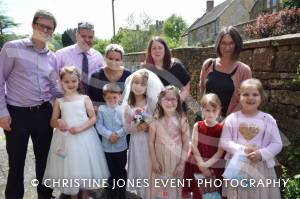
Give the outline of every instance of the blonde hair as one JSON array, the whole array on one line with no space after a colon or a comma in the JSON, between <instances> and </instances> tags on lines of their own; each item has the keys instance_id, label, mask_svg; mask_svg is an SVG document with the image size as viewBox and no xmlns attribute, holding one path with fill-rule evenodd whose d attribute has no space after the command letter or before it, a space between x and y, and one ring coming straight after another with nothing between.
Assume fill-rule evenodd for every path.
<instances>
[{"instance_id":1,"label":"blonde hair","mask_svg":"<svg viewBox=\"0 0 300 199\"><path fill-rule=\"evenodd\" d=\"M241 84L238 91L239 99L240 97L240 95L245 89L250 88L255 88L259 91L261 98L262 103L265 99L265 93L263 87L263 86L260 80L255 78L251 78L251 79L244 80Z\"/></svg>"},{"instance_id":2,"label":"blonde hair","mask_svg":"<svg viewBox=\"0 0 300 199\"><path fill-rule=\"evenodd\" d=\"M213 93L208 93L210 94L205 94L202 98L200 102L200 106L203 108L209 105L213 107L213 108L220 109L222 108L221 102L219 97L217 97L219 96Z\"/></svg>"},{"instance_id":3,"label":"blonde hair","mask_svg":"<svg viewBox=\"0 0 300 199\"><path fill-rule=\"evenodd\" d=\"M149 75L148 72L147 72L143 70L139 71L132 77L130 88L130 91L128 99L128 105L133 106L137 105L136 104L136 102L134 94L132 91L132 85L135 80L136 79L140 77L141 78L142 78L143 83L147 84L148 82ZM146 98L146 93L145 91L144 97Z\"/></svg>"},{"instance_id":4,"label":"blonde hair","mask_svg":"<svg viewBox=\"0 0 300 199\"><path fill-rule=\"evenodd\" d=\"M106 46L105 51L105 57L107 57L109 52L116 52L120 53L122 60L124 55L124 50L122 46L117 44L108 44L110 45Z\"/></svg>"},{"instance_id":5,"label":"blonde hair","mask_svg":"<svg viewBox=\"0 0 300 199\"><path fill-rule=\"evenodd\" d=\"M108 93L114 93L121 94L122 91L121 90L120 86L116 83L107 83L109 84L105 84L102 89L103 95L104 96Z\"/></svg>"},{"instance_id":6,"label":"blonde hair","mask_svg":"<svg viewBox=\"0 0 300 199\"><path fill-rule=\"evenodd\" d=\"M84 93L83 92L80 76L82 75L80 75L80 71L74 66L63 66L65 67L61 68L59 75L61 81L66 74L75 75L77 78L79 83L77 91L80 93Z\"/></svg>"}]
</instances>

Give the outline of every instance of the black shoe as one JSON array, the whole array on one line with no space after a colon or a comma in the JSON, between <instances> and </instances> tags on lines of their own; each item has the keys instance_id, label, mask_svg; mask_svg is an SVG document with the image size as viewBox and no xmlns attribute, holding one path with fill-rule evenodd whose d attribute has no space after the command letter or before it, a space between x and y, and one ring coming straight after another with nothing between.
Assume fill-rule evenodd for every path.
<instances>
[{"instance_id":1,"label":"black shoe","mask_svg":"<svg viewBox=\"0 0 300 199\"><path fill-rule=\"evenodd\" d=\"M126 192L122 191L120 192L118 192L117 197L117 199L126 199Z\"/></svg>"},{"instance_id":2,"label":"black shoe","mask_svg":"<svg viewBox=\"0 0 300 199\"><path fill-rule=\"evenodd\" d=\"M58 199L70 199L71 198L70 195L61 194Z\"/></svg>"},{"instance_id":3,"label":"black shoe","mask_svg":"<svg viewBox=\"0 0 300 199\"><path fill-rule=\"evenodd\" d=\"M115 199L117 195L117 194L116 190L108 190L108 192L106 196L106 199Z\"/></svg>"}]
</instances>

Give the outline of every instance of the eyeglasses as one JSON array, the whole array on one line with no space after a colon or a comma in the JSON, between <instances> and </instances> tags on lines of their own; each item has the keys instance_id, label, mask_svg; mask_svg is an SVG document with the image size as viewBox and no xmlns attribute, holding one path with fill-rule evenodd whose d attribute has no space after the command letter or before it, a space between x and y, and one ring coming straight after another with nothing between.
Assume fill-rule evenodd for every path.
<instances>
[{"instance_id":1,"label":"eyeglasses","mask_svg":"<svg viewBox=\"0 0 300 199\"><path fill-rule=\"evenodd\" d=\"M36 22L35 24L41 29L46 32L48 33L52 33L54 30L54 28L43 24L39 23Z\"/></svg>"},{"instance_id":2,"label":"eyeglasses","mask_svg":"<svg viewBox=\"0 0 300 199\"><path fill-rule=\"evenodd\" d=\"M163 97L162 100L164 101L173 102L177 102L177 98L167 97Z\"/></svg>"}]
</instances>

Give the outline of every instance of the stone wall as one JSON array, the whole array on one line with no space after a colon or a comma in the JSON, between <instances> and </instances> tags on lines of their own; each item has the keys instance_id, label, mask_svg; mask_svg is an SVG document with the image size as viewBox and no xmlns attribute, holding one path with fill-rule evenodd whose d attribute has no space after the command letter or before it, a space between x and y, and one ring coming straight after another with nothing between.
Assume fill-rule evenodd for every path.
<instances>
[{"instance_id":1,"label":"stone wall","mask_svg":"<svg viewBox=\"0 0 300 199\"><path fill-rule=\"evenodd\" d=\"M277 121L281 131L294 143L299 146L300 138L300 83L294 83L293 80L297 71L297 67L300 63L300 34L294 34L292 35L288 35L263 39L249 41L245 43L241 56L241 60L250 66L253 72L253 76L262 80L267 96L266 102L263 107L265 111L269 112L274 116ZM179 48L172 51L174 57L178 58L184 63L192 78L191 85L191 95L195 102L199 102L198 89L197 85L199 81L199 75L203 61L210 57L217 57L213 47L207 47L205 48ZM144 53L133 53L125 56L126 66L135 66L129 68L136 69L140 63L144 61L145 57ZM194 109L195 110L199 109L196 105Z\"/></svg>"}]
</instances>

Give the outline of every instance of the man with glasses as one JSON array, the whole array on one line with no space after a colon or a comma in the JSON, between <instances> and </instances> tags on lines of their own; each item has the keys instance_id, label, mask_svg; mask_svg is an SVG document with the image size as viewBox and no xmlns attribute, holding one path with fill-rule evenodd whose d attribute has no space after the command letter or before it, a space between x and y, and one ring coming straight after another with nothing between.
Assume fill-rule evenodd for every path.
<instances>
[{"instance_id":1,"label":"man with glasses","mask_svg":"<svg viewBox=\"0 0 300 199\"><path fill-rule=\"evenodd\" d=\"M3 47L0 53L0 125L4 130L6 138L6 145L9 161L9 169L5 194L6 199L22 199L24 195L24 168L29 138L31 136L36 162L36 177L39 182L37 187L38 199L52 199L52 190L42 185L42 181L53 132L50 126L50 120L52 112L52 107L49 101L61 95L57 86L58 78L55 68L55 57L53 53L48 50L47 43L51 38L56 26L56 19L49 11L40 10L35 13L32 24L33 33L31 37L24 39L7 42Z\"/></svg>"},{"instance_id":2,"label":"man with glasses","mask_svg":"<svg viewBox=\"0 0 300 199\"><path fill-rule=\"evenodd\" d=\"M56 52L57 66L57 72L64 66L70 65L75 66L81 71L81 80L83 84L83 88L84 94L87 94L87 87L89 79L94 72L98 69L102 67L104 62L103 57L99 52L92 47L94 39L94 25L88 22L80 22L77 29L76 38L77 43L59 50Z\"/></svg>"}]
</instances>

